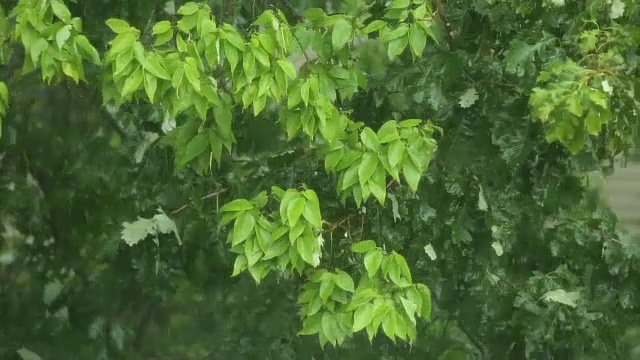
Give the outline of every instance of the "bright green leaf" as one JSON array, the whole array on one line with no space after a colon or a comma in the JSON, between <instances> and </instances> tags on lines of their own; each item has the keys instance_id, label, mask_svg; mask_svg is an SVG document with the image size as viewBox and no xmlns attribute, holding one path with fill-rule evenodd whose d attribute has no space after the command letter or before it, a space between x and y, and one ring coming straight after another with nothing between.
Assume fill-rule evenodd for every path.
<instances>
[{"instance_id":1,"label":"bright green leaf","mask_svg":"<svg viewBox=\"0 0 640 360\"><path fill-rule=\"evenodd\" d=\"M106 25L116 34L120 34L131 31L131 27L126 21L119 19L115 18L111 18L106 21Z\"/></svg>"},{"instance_id":2,"label":"bright green leaf","mask_svg":"<svg viewBox=\"0 0 640 360\"><path fill-rule=\"evenodd\" d=\"M354 284L353 280L350 275L343 271L339 269L334 277L335 284L339 287L346 291L353 292L354 292Z\"/></svg>"},{"instance_id":3,"label":"bright green leaf","mask_svg":"<svg viewBox=\"0 0 640 360\"><path fill-rule=\"evenodd\" d=\"M195 13L199 10L199 5L196 3L192 2L188 2L178 8L177 13L178 14L185 16L191 15Z\"/></svg>"},{"instance_id":4,"label":"bright green leaf","mask_svg":"<svg viewBox=\"0 0 640 360\"><path fill-rule=\"evenodd\" d=\"M375 154L367 152L363 155L362 160L358 168L358 177L360 185L363 186L369 180L376 170L379 164L378 158Z\"/></svg>"},{"instance_id":5,"label":"bright green leaf","mask_svg":"<svg viewBox=\"0 0 640 360\"><path fill-rule=\"evenodd\" d=\"M352 24L342 18L337 20L333 27L332 36L332 45L335 52L343 48L351 38L353 30Z\"/></svg>"},{"instance_id":6,"label":"bright green leaf","mask_svg":"<svg viewBox=\"0 0 640 360\"><path fill-rule=\"evenodd\" d=\"M354 243L353 243L351 247L351 251L357 253L363 253L368 252L374 249L376 249L377 245L376 244L373 240L364 240L366 241L362 241Z\"/></svg>"},{"instance_id":7,"label":"bright green leaf","mask_svg":"<svg viewBox=\"0 0 640 360\"><path fill-rule=\"evenodd\" d=\"M369 149L373 151L378 151L378 150L380 146L380 142L377 136L373 131L373 130L367 127L362 130L362 131L360 135L361 140L364 145Z\"/></svg>"},{"instance_id":8,"label":"bright green leaf","mask_svg":"<svg viewBox=\"0 0 640 360\"><path fill-rule=\"evenodd\" d=\"M354 312L354 315L352 331L355 332L359 331L364 328L370 324L375 314L374 312L374 308L372 304L364 304L356 309Z\"/></svg>"},{"instance_id":9,"label":"bright green leaf","mask_svg":"<svg viewBox=\"0 0 640 360\"><path fill-rule=\"evenodd\" d=\"M70 23L71 21L71 14L69 10L65 4L60 0L51 0L51 5L53 13L61 20L66 24Z\"/></svg>"},{"instance_id":10,"label":"bright green leaf","mask_svg":"<svg viewBox=\"0 0 640 360\"><path fill-rule=\"evenodd\" d=\"M405 158L402 169L403 174L407 183L412 191L415 192L417 191L421 176L421 174L414 164L410 158Z\"/></svg>"},{"instance_id":11,"label":"bright green leaf","mask_svg":"<svg viewBox=\"0 0 640 360\"><path fill-rule=\"evenodd\" d=\"M244 199L237 199L225 204L221 209L220 207L220 212L227 212L246 211L253 210L253 206L248 200Z\"/></svg>"},{"instance_id":12,"label":"bright green leaf","mask_svg":"<svg viewBox=\"0 0 640 360\"><path fill-rule=\"evenodd\" d=\"M297 224L298 220L303 213L306 205L306 200L302 197L298 197L290 203L287 208L287 216L289 227L293 227Z\"/></svg>"},{"instance_id":13,"label":"bright green leaf","mask_svg":"<svg viewBox=\"0 0 640 360\"><path fill-rule=\"evenodd\" d=\"M382 252L378 249L374 249L367 252L364 258L364 264L367 271L369 277L372 278L374 277L380 266L383 258Z\"/></svg>"},{"instance_id":14,"label":"bright green leaf","mask_svg":"<svg viewBox=\"0 0 640 360\"><path fill-rule=\"evenodd\" d=\"M249 212L245 212L236 219L234 223L233 238L232 246L234 246L243 242L253 233L255 225L255 219L253 215Z\"/></svg>"},{"instance_id":15,"label":"bright green leaf","mask_svg":"<svg viewBox=\"0 0 640 360\"><path fill-rule=\"evenodd\" d=\"M411 49L414 56L419 57L422 55L426 46L427 35L421 27L414 24L415 25L411 25L409 33L409 44Z\"/></svg>"},{"instance_id":16,"label":"bright green leaf","mask_svg":"<svg viewBox=\"0 0 640 360\"><path fill-rule=\"evenodd\" d=\"M234 263L233 271L231 277L237 276L238 275L243 271L247 269L247 267L248 263L247 258L244 254L241 254L236 257L236 259Z\"/></svg>"},{"instance_id":17,"label":"bright green leaf","mask_svg":"<svg viewBox=\"0 0 640 360\"><path fill-rule=\"evenodd\" d=\"M333 291L335 284L333 280L333 277L328 277L330 278L327 278L321 282L319 294L321 299L322 299L323 303L326 303L330 296Z\"/></svg>"},{"instance_id":18,"label":"bright green leaf","mask_svg":"<svg viewBox=\"0 0 640 360\"><path fill-rule=\"evenodd\" d=\"M145 91L151 103L155 102L154 101L155 94L157 87L157 78L153 75L149 73L145 72L144 77L144 85Z\"/></svg>"}]
</instances>

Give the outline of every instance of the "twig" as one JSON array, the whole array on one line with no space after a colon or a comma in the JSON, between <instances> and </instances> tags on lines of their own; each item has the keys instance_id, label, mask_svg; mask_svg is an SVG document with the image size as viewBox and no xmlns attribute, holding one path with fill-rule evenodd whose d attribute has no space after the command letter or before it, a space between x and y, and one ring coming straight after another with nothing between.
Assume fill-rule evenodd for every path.
<instances>
[{"instance_id":1,"label":"twig","mask_svg":"<svg viewBox=\"0 0 640 360\"><path fill-rule=\"evenodd\" d=\"M200 198L200 200L205 200L221 194L227 191L228 190L223 188L210 193ZM174 210L171 213L171 215L174 215L182 211L191 205L189 204L191 203L187 203Z\"/></svg>"}]
</instances>

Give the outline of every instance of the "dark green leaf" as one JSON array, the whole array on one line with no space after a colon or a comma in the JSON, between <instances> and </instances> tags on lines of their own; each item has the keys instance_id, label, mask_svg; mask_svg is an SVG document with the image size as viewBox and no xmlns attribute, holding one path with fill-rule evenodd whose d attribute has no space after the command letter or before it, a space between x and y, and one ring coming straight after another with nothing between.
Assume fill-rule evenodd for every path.
<instances>
[{"instance_id":1,"label":"dark green leaf","mask_svg":"<svg viewBox=\"0 0 640 360\"><path fill-rule=\"evenodd\" d=\"M180 161L180 165L185 165L190 162L198 156L202 154L209 146L209 136L205 133L200 133L195 136L187 145L184 153Z\"/></svg>"}]
</instances>

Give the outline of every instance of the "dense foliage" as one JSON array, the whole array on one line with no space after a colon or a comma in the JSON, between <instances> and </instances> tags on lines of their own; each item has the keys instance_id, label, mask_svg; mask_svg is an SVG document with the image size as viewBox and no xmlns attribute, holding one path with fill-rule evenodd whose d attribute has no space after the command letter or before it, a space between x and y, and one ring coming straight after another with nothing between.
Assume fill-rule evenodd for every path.
<instances>
[{"instance_id":1,"label":"dense foliage","mask_svg":"<svg viewBox=\"0 0 640 360\"><path fill-rule=\"evenodd\" d=\"M640 105L640 5L634 0L471 0L216 1L200 2L17 0L0 4L0 219L2 233L0 247L0 357L21 359L207 359L407 358L624 359L639 355L640 289L636 286L640 268L637 239L618 229L616 217L600 199L593 181L605 161L629 150L635 141Z\"/></svg>"}]
</instances>

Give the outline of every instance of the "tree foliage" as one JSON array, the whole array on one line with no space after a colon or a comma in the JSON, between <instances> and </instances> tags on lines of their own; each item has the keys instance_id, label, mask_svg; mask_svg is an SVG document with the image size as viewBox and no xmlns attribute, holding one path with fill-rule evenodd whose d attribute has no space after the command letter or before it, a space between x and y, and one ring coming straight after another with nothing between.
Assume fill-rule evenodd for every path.
<instances>
[{"instance_id":1,"label":"tree foliage","mask_svg":"<svg viewBox=\"0 0 640 360\"><path fill-rule=\"evenodd\" d=\"M601 170L602 162L630 149L636 138L640 55L640 5L632 0L476 0L376 0L241 2L66 2L62 0L19 0L0 7L0 114L1 124L0 220L4 229L0 260L2 323L12 325L0 332L0 355L28 359L41 357L197 359L220 358L357 358L628 358L638 352L638 239L618 229L616 217L599 198L588 176Z\"/></svg>"}]
</instances>

